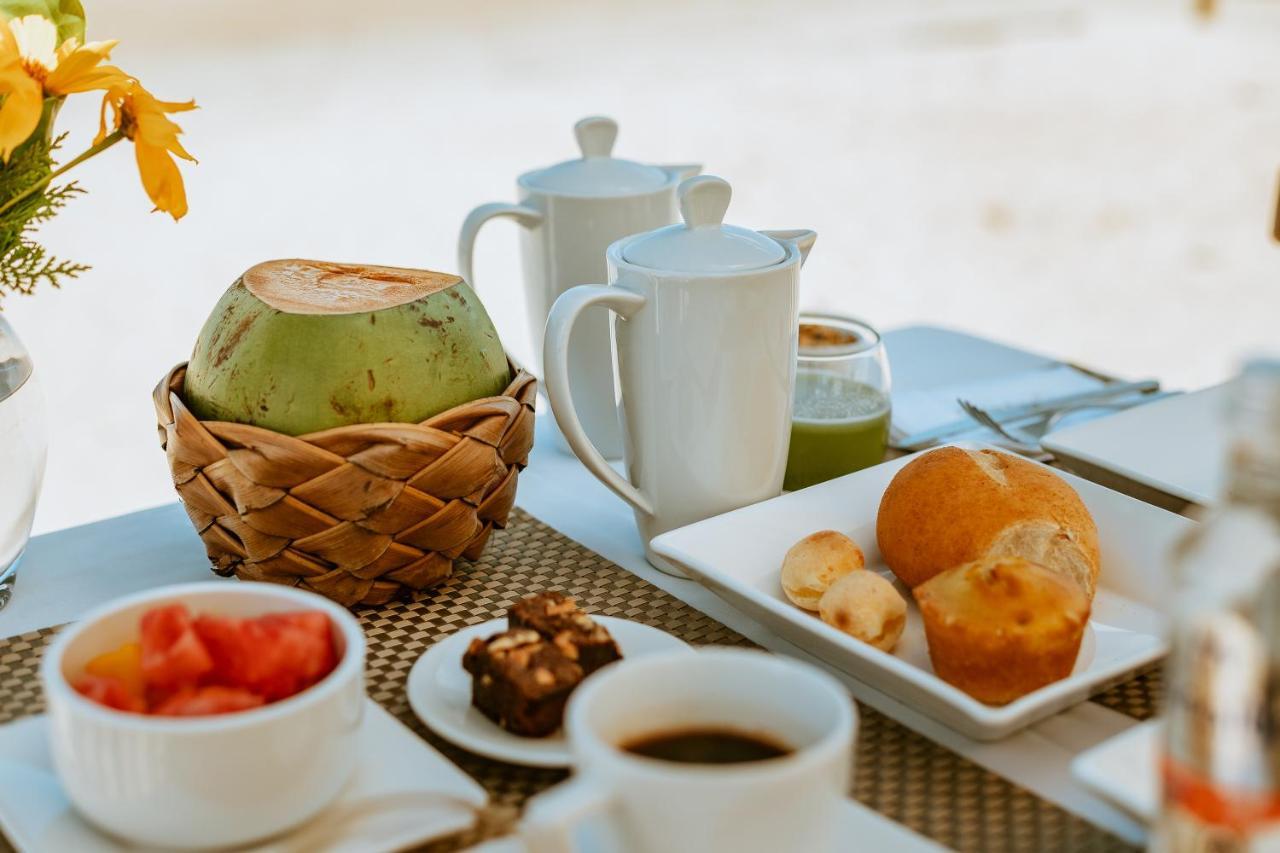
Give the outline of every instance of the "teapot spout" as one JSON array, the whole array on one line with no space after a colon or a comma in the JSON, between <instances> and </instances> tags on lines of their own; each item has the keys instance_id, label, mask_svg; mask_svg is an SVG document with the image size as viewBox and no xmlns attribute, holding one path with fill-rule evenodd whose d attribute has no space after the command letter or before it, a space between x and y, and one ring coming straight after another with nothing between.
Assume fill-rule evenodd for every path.
<instances>
[{"instance_id":1,"label":"teapot spout","mask_svg":"<svg viewBox=\"0 0 1280 853\"><path fill-rule=\"evenodd\" d=\"M673 165L660 165L656 166L668 175L668 179L677 183L687 178L700 174L703 168L701 164L675 164Z\"/></svg>"},{"instance_id":2,"label":"teapot spout","mask_svg":"<svg viewBox=\"0 0 1280 853\"><path fill-rule=\"evenodd\" d=\"M780 242L794 245L801 254L801 266L806 262L810 251L816 241L817 235L815 231L804 229L796 229L794 230L765 230L760 233Z\"/></svg>"}]
</instances>

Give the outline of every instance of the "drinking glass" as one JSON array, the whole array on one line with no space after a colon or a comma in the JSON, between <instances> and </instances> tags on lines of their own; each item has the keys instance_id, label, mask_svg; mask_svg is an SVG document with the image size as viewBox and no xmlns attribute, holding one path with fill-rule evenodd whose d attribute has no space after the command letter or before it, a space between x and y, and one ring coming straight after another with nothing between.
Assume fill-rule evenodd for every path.
<instances>
[{"instance_id":1,"label":"drinking glass","mask_svg":"<svg viewBox=\"0 0 1280 853\"><path fill-rule=\"evenodd\" d=\"M882 462L887 447L890 424L890 369L881 337L871 326L855 318L826 314L800 314L798 361L790 445L784 487L787 491L801 489Z\"/></svg>"},{"instance_id":2,"label":"drinking glass","mask_svg":"<svg viewBox=\"0 0 1280 853\"><path fill-rule=\"evenodd\" d=\"M0 316L0 609L10 600L19 561L27 544L44 473L46 445L46 433L43 398L34 375L30 357L10 325Z\"/></svg>"}]
</instances>

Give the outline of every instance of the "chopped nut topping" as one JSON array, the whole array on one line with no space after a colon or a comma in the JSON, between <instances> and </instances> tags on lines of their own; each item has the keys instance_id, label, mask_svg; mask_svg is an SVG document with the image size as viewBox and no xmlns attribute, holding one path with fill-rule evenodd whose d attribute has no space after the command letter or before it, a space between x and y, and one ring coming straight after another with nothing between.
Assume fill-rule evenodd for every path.
<instances>
[{"instance_id":1,"label":"chopped nut topping","mask_svg":"<svg viewBox=\"0 0 1280 853\"><path fill-rule=\"evenodd\" d=\"M540 642L540 637L535 631L524 629L501 635L489 644L489 648L492 653L497 653Z\"/></svg>"},{"instance_id":2,"label":"chopped nut topping","mask_svg":"<svg viewBox=\"0 0 1280 853\"><path fill-rule=\"evenodd\" d=\"M575 661L579 660L579 649L572 636L569 632L561 632L554 637L553 641L554 645L568 658Z\"/></svg>"}]
</instances>

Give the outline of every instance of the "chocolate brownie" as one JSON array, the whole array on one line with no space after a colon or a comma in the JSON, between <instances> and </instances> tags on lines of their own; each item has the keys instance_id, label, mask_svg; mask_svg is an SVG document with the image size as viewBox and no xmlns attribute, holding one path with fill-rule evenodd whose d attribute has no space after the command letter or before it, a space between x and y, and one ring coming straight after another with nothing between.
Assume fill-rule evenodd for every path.
<instances>
[{"instance_id":1,"label":"chocolate brownie","mask_svg":"<svg viewBox=\"0 0 1280 853\"><path fill-rule=\"evenodd\" d=\"M534 630L512 629L485 639L473 639L463 658L464 669L472 675L472 703L484 714L506 730L519 735L537 737L550 735L560 728L565 704L571 692L584 678L583 669L552 643L545 640Z\"/></svg>"},{"instance_id":2,"label":"chocolate brownie","mask_svg":"<svg viewBox=\"0 0 1280 853\"><path fill-rule=\"evenodd\" d=\"M556 645L567 657L578 662L587 675L622 657L617 645L606 629L579 608L574 600L558 592L545 592L522 599L510 608L508 614L509 627L533 630Z\"/></svg>"}]
</instances>

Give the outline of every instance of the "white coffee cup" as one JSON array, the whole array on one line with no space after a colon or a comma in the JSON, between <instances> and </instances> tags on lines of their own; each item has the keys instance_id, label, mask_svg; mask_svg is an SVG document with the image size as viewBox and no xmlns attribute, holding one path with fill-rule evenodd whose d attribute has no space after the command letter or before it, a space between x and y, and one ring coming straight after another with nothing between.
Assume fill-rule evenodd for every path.
<instances>
[{"instance_id":1,"label":"white coffee cup","mask_svg":"<svg viewBox=\"0 0 1280 853\"><path fill-rule=\"evenodd\" d=\"M575 285L602 281L605 275L605 250L614 240L672 223L676 217L675 189L681 179L699 173L701 166L691 164L658 166L638 163L610 156L619 129L613 119L592 116L576 123L574 130L583 157L523 174L517 180L520 204L490 203L479 206L468 215L461 229L458 248L458 271L485 299L491 298L489 287L477 288L473 273L474 243L482 226L493 218L512 218L520 224L526 310L532 342L539 348L550 307L561 293ZM585 430L606 457L615 459L623 453L618 423L609 340L609 316L604 311L580 325L571 344L571 380L582 402L582 420ZM541 376L540 364L533 369Z\"/></svg>"},{"instance_id":2,"label":"white coffee cup","mask_svg":"<svg viewBox=\"0 0 1280 853\"><path fill-rule=\"evenodd\" d=\"M788 456L796 368L799 272L816 237L813 231L753 231L722 223L732 193L727 181L705 175L683 181L678 192L684 223L616 241L608 250L609 285L572 287L557 300L549 317L544 344L544 386L561 432L582 463L609 488L632 505L649 562L670 574L684 574L652 552L647 543L661 533L780 494ZM574 356L570 340L584 311L602 305L618 315L613 330L628 477L623 477L606 462L607 453L594 445L581 417L588 405L572 375Z\"/></svg>"},{"instance_id":3,"label":"white coffee cup","mask_svg":"<svg viewBox=\"0 0 1280 853\"><path fill-rule=\"evenodd\" d=\"M849 847L856 840L835 838L838 815L851 778L857 715L851 698L836 680L812 666L764 652L724 648L659 655L613 665L585 682L570 701L565 722L576 764L571 780L531 800L519 830L531 853L561 853L572 849L573 829L590 817L603 816L608 830L629 853L668 853L687 850L703 853L772 853L793 850L814 853ZM717 765L681 763L627 753L622 745L654 735L700 729L759 735L794 750L786 756L753 762Z\"/></svg>"}]
</instances>

